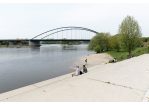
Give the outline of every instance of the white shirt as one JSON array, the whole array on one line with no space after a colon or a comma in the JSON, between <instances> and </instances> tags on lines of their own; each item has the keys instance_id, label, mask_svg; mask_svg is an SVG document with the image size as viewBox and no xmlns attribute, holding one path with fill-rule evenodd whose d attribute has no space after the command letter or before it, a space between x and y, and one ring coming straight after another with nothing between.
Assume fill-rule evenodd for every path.
<instances>
[{"instance_id":1,"label":"white shirt","mask_svg":"<svg viewBox=\"0 0 149 105\"><path fill-rule=\"evenodd\" d=\"M80 75L80 68L76 68L76 75Z\"/></svg>"},{"instance_id":2,"label":"white shirt","mask_svg":"<svg viewBox=\"0 0 149 105\"><path fill-rule=\"evenodd\" d=\"M114 59L114 63L115 62L118 60Z\"/></svg>"}]
</instances>

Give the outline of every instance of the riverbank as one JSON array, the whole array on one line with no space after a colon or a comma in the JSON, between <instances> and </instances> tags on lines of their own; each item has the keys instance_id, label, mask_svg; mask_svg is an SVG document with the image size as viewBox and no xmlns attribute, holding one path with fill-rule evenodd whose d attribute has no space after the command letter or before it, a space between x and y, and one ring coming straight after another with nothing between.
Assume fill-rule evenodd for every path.
<instances>
[{"instance_id":1,"label":"riverbank","mask_svg":"<svg viewBox=\"0 0 149 105\"><path fill-rule=\"evenodd\" d=\"M20 102L18 101L25 102L29 102L29 101L33 102L37 101L42 102L40 101L46 102L44 101L51 102L95 102L93 101L102 102L138 102L145 101L149 100L145 97L149 97L146 93L149 87L149 71L148 67L149 55L145 54L140 56L125 60L120 62L114 63L110 63L103 65L99 65L93 66L88 68L88 73L75 77L71 77L71 73L58 77L52 79L37 83L21 88L14 90L1 94L0 95L0 101L7 102Z\"/></svg>"},{"instance_id":2,"label":"riverbank","mask_svg":"<svg viewBox=\"0 0 149 105\"><path fill-rule=\"evenodd\" d=\"M87 68L92 67L98 65L102 65L104 62L104 64L109 63L110 60L113 60L113 57L110 55L106 53L101 53L103 54L100 53L98 54L92 54L84 57L79 60L81 61L76 62L75 65L79 66L82 70L83 67L81 66L85 65L85 59L87 59L87 65L86 66Z\"/></svg>"}]
</instances>

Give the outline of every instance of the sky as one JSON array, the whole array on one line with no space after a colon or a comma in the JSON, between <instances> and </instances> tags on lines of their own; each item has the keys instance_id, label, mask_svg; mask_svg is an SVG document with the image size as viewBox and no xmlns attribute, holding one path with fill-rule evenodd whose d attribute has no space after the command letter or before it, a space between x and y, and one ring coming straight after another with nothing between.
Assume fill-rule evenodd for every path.
<instances>
[{"instance_id":1,"label":"sky","mask_svg":"<svg viewBox=\"0 0 149 105\"><path fill-rule=\"evenodd\" d=\"M19 38L23 39L26 38L30 39L37 35L49 30L61 27L74 26L82 27L87 28L94 30L98 32L108 32L112 35L113 35L117 34L119 26L123 20L127 15L133 16L138 22L142 30L142 33L143 37L149 37L149 11L148 13L149 7L149 3L0 3L0 39L12 39Z\"/></svg>"}]
</instances>

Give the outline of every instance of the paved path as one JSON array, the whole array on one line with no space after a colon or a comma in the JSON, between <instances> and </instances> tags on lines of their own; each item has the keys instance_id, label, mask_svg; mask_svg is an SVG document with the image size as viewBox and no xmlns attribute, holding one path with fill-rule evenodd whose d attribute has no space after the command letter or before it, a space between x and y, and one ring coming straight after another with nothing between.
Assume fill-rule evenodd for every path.
<instances>
[{"instance_id":1,"label":"paved path","mask_svg":"<svg viewBox=\"0 0 149 105\"><path fill-rule=\"evenodd\" d=\"M0 95L0 101L24 101L22 102L29 101L46 101L51 102L49 101L60 102L69 102L67 101L76 102L82 102L80 101L87 102L92 101L105 102L136 102L147 101L147 95L149 98L149 92L146 91L149 89L149 72L146 71L149 70L149 54L145 54L138 57L135 57L131 59L122 61L120 62L107 64L105 65L100 65L88 68L89 72L80 76L74 77L72 78L70 74L69 74L55 78L45 81L31 85L18 89L14 90L1 94Z\"/></svg>"}]
</instances>

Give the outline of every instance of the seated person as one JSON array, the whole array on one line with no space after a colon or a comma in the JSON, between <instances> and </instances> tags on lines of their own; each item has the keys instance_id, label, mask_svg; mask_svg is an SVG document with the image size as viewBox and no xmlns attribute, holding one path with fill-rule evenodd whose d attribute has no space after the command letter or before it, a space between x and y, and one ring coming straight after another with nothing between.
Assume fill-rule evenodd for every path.
<instances>
[{"instance_id":1,"label":"seated person","mask_svg":"<svg viewBox=\"0 0 149 105\"><path fill-rule=\"evenodd\" d=\"M115 57L115 61L113 62L116 62L117 61Z\"/></svg>"},{"instance_id":2,"label":"seated person","mask_svg":"<svg viewBox=\"0 0 149 105\"><path fill-rule=\"evenodd\" d=\"M112 61L112 62L116 62L117 61L115 57Z\"/></svg>"},{"instance_id":3,"label":"seated person","mask_svg":"<svg viewBox=\"0 0 149 105\"><path fill-rule=\"evenodd\" d=\"M87 67L86 69L85 65L83 65L83 73L87 73Z\"/></svg>"},{"instance_id":4,"label":"seated person","mask_svg":"<svg viewBox=\"0 0 149 105\"><path fill-rule=\"evenodd\" d=\"M71 75L73 76L71 77L76 76L80 75L80 70L79 66L76 66L76 68L68 67L75 70L77 71Z\"/></svg>"}]
</instances>

